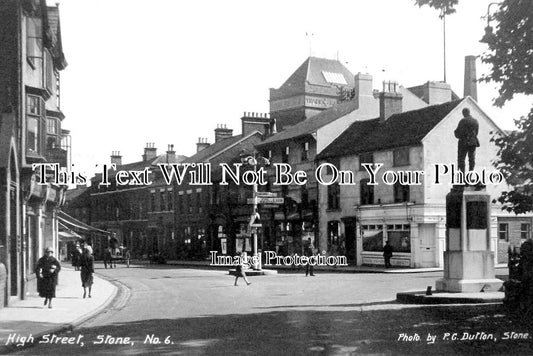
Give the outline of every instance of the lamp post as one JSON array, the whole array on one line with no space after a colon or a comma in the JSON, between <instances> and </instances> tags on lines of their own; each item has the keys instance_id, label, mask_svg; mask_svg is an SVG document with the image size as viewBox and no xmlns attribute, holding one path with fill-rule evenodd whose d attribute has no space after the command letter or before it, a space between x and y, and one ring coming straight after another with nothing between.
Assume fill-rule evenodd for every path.
<instances>
[{"instance_id":1,"label":"lamp post","mask_svg":"<svg viewBox=\"0 0 533 356\"><path fill-rule=\"evenodd\" d=\"M481 40L478 42L490 44L494 42L496 36L493 32L493 28L490 25L491 17L490 13L490 9L492 5L498 5L502 4L497 2L493 2L488 5L486 19L487 17L487 25L485 28L485 33Z\"/></svg>"},{"instance_id":2,"label":"lamp post","mask_svg":"<svg viewBox=\"0 0 533 356\"><path fill-rule=\"evenodd\" d=\"M258 243L257 238L257 221L260 220L260 216L257 210L258 205L257 201L258 193L258 188L257 181L254 181L253 188L253 207L249 222L249 227L252 235L253 241L253 254L254 270L261 270L261 261L258 255L258 251L257 246ZM257 175L257 171L258 159L262 159L265 165L269 165L270 161L266 158L258 155L255 153L252 155L247 155L246 153L242 152L240 156L242 163L249 165L253 167L254 175Z\"/></svg>"}]
</instances>

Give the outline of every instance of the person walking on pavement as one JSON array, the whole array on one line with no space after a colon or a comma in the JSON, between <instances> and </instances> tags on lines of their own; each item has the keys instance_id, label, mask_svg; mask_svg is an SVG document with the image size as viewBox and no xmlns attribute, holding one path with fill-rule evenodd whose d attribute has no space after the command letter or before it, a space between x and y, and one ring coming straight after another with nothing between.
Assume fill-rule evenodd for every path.
<instances>
[{"instance_id":1,"label":"person walking on pavement","mask_svg":"<svg viewBox=\"0 0 533 356\"><path fill-rule=\"evenodd\" d=\"M237 286L238 278L241 277L245 280L246 284L248 285L252 284L247 280L246 274L244 270L244 266L247 260L247 256L245 252L241 252L239 260L239 263L236 267L236 276L234 285Z\"/></svg>"},{"instance_id":2,"label":"person walking on pavement","mask_svg":"<svg viewBox=\"0 0 533 356\"><path fill-rule=\"evenodd\" d=\"M79 271L80 269L80 259L81 255L83 252L80 246L80 242L76 242L76 247L75 245L74 250L72 253L72 268L73 266L75 271Z\"/></svg>"},{"instance_id":3,"label":"person walking on pavement","mask_svg":"<svg viewBox=\"0 0 533 356\"><path fill-rule=\"evenodd\" d=\"M393 254L393 248L390 244L388 240L387 240L385 245L383 254L385 262L385 267L390 269L391 265L390 261Z\"/></svg>"},{"instance_id":4,"label":"person walking on pavement","mask_svg":"<svg viewBox=\"0 0 533 356\"><path fill-rule=\"evenodd\" d=\"M56 297L56 289L58 278L58 274L61 268L59 261L53 256L54 251L51 247L47 247L44 255L38 261L34 272L37 274L37 289L40 297L45 298L44 303L45 307L48 303L48 308L52 308L52 299Z\"/></svg>"},{"instance_id":5,"label":"person walking on pavement","mask_svg":"<svg viewBox=\"0 0 533 356\"><path fill-rule=\"evenodd\" d=\"M91 294L93 282L94 264L94 260L92 248L90 245L86 245L84 251L80 258L80 263L81 271L80 273L82 285L84 291L83 294L83 298L86 298L86 289L87 287L89 292L87 297L91 298Z\"/></svg>"},{"instance_id":6,"label":"person walking on pavement","mask_svg":"<svg viewBox=\"0 0 533 356\"><path fill-rule=\"evenodd\" d=\"M304 255L308 257L309 257L313 256L314 252L314 247L311 238L308 238L308 241L304 249ZM314 271L314 265L311 265L309 260L308 259L306 266L306 278L309 274L311 276L315 276Z\"/></svg>"}]
</instances>

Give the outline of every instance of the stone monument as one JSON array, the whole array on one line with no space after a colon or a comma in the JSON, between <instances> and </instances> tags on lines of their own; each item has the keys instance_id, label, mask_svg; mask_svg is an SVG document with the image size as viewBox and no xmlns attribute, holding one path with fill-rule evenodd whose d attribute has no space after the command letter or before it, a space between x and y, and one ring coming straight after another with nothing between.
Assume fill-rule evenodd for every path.
<instances>
[{"instance_id":1,"label":"stone monument","mask_svg":"<svg viewBox=\"0 0 533 356\"><path fill-rule=\"evenodd\" d=\"M474 292L496 291L500 289L503 282L495 278L494 255L490 247L490 225L491 199L484 186L454 186L446 198L446 217L447 221L446 236L446 243L447 249L444 253L444 277L436 282L436 291L447 292L457 292L461 293ZM459 139L458 146L458 167L465 175L465 159L468 152L469 164L469 170L473 170L475 162L475 149L479 146L477 121L470 116L470 112L466 107L463 111L464 116L455 131L455 136Z\"/></svg>"}]
</instances>

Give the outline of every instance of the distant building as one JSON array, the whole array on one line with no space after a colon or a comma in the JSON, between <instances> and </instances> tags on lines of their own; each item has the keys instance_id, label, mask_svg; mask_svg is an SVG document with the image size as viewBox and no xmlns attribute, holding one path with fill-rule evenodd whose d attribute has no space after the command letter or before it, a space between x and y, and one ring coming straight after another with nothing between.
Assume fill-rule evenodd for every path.
<instances>
[{"instance_id":1,"label":"distant building","mask_svg":"<svg viewBox=\"0 0 533 356\"><path fill-rule=\"evenodd\" d=\"M67 131L62 128L63 114L60 108L60 81L59 72L67 66L62 47L58 6L47 7L45 0L0 1L0 185L1 189L0 214L0 307L5 306L11 297L23 298L30 289L34 289L36 284L34 270L37 260L43 255L45 247L52 246L59 255L59 243L57 213L64 199L64 189L55 184L36 184L45 177L31 167L33 163L57 163L68 169L70 141ZM49 182L53 178L44 173Z\"/></svg>"}]
</instances>

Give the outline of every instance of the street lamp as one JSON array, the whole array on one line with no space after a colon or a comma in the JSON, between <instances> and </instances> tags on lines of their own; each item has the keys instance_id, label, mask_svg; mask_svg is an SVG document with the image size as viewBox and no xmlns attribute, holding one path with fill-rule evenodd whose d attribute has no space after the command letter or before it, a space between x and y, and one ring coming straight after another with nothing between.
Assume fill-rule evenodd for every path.
<instances>
[{"instance_id":1,"label":"street lamp","mask_svg":"<svg viewBox=\"0 0 533 356\"><path fill-rule=\"evenodd\" d=\"M261 261L258 256L257 241L257 230L258 226L257 222L260 220L260 216L257 210L257 205L258 187L257 182L254 182L253 187L253 207L249 222L249 226L253 239L253 256L254 270L261 270ZM267 158L260 156L255 153L252 155L248 155L243 151L240 156L241 162L245 164L249 165L253 167L254 173L257 173L257 165L259 164L258 160L262 160L264 165L266 166L270 164L270 162Z\"/></svg>"},{"instance_id":2,"label":"street lamp","mask_svg":"<svg viewBox=\"0 0 533 356\"><path fill-rule=\"evenodd\" d=\"M491 16L490 13L490 9L492 5L499 5L502 3L493 2L488 5L486 19L487 17L487 25L485 28L485 33L481 40L478 42L489 44L494 43L494 42L496 38L495 34L493 33L493 29L490 25Z\"/></svg>"}]
</instances>

